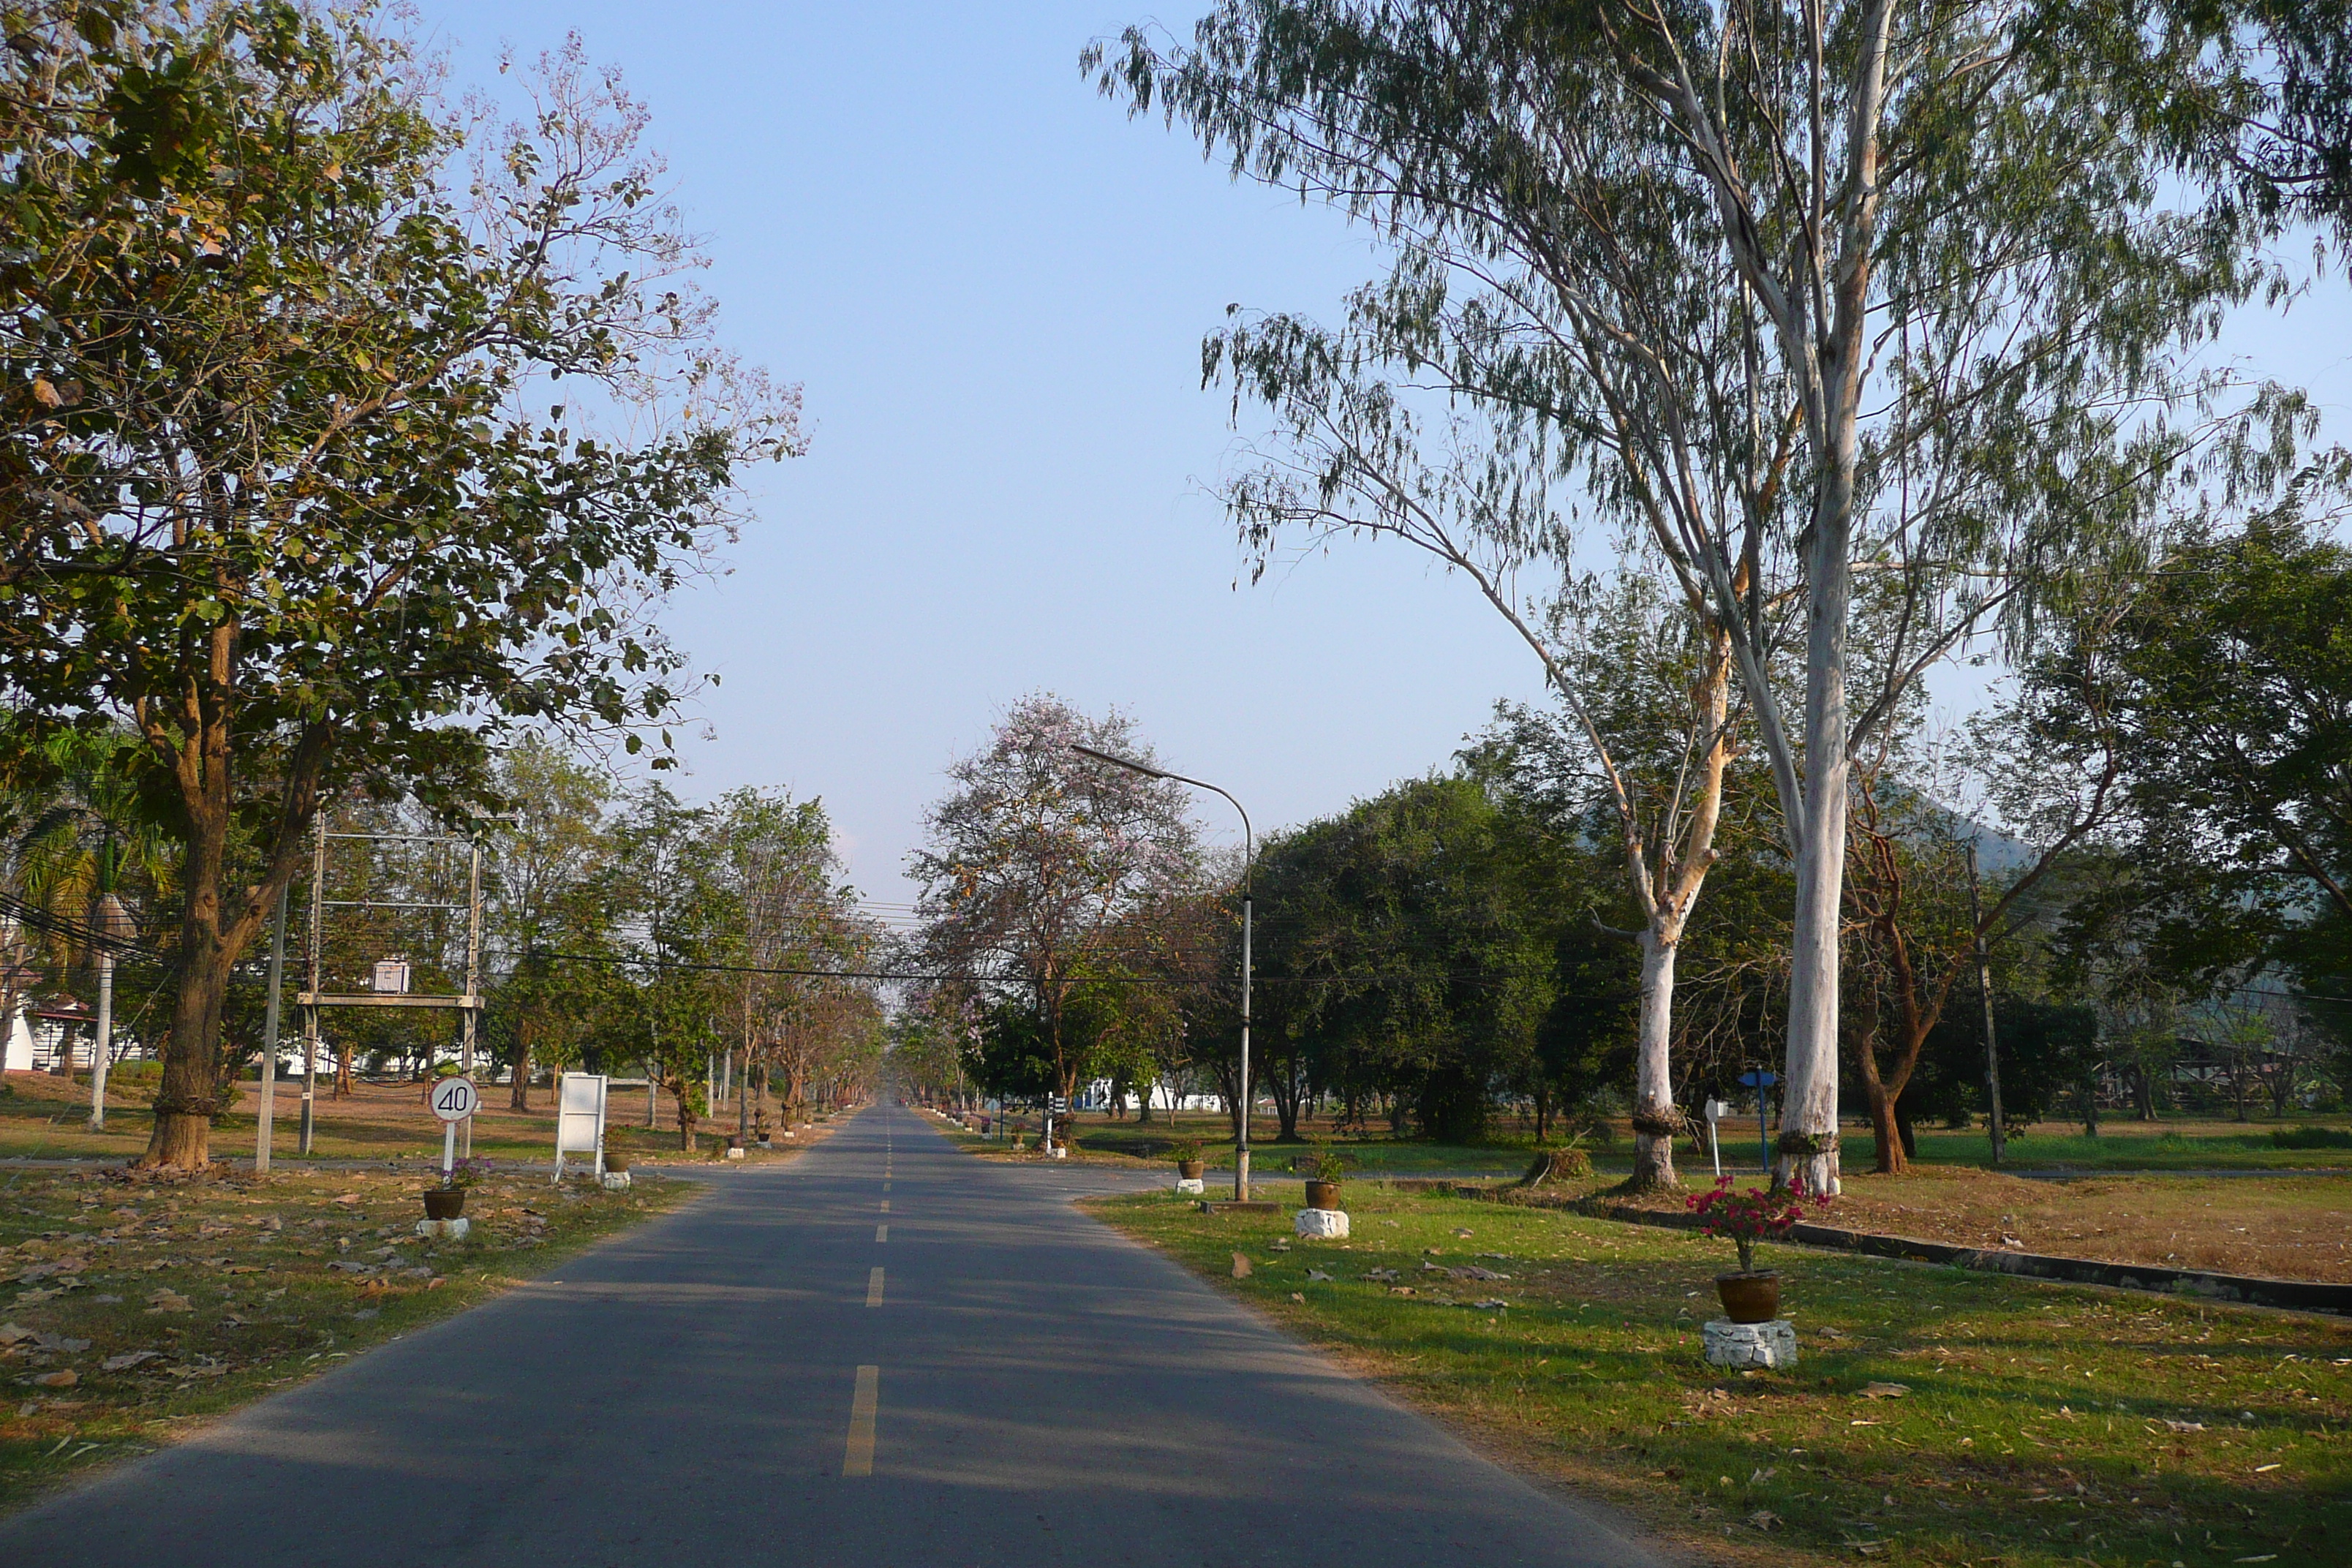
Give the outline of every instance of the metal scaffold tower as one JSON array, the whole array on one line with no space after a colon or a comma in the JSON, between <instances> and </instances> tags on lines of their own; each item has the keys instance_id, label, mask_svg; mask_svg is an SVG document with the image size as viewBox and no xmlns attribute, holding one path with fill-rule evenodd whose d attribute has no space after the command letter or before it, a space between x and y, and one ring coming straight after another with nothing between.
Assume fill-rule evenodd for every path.
<instances>
[{"instance_id":1,"label":"metal scaffold tower","mask_svg":"<svg viewBox=\"0 0 2352 1568\"><path fill-rule=\"evenodd\" d=\"M459 1013L461 1066L469 1076L473 1071L484 1000L481 994L482 882L483 845L478 835L329 831L322 813L315 834L307 950L307 985L295 998L302 1010L304 1062L300 1107L299 1152L307 1156L313 1150L321 1010L329 1007L455 1009ZM325 989L325 924L329 910L352 910L373 914L463 913L466 924L461 992L455 994L419 993L409 990L410 966L405 959L387 956L374 963L372 989L331 992ZM412 898L369 898L363 882L357 898L328 898L328 845L340 841L366 844L372 862L379 847L395 845L427 853L444 847L462 848L467 859L466 898L463 902ZM459 1128L464 1150L470 1156L472 1119L469 1115Z\"/></svg>"}]
</instances>

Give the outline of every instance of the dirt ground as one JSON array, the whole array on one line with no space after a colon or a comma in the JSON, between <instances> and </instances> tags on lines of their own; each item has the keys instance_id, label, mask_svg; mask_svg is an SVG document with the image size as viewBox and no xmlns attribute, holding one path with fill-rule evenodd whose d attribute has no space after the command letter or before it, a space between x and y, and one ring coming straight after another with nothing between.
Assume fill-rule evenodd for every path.
<instances>
[{"instance_id":1,"label":"dirt ground","mask_svg":"<svg viewBox=\"0 0 2352 1568\"><path fill-rule=\"evenodd\" d=\"M1842 1227L1966 1246L2284 1279L2352 1282L2352 1176L2216 1176L2147 1173L2042 1182L1973 1169L1916 1169L1902 1176L1847 1174L1842 1195L1812 1219Z\"/></svg>"},{"instance_id":2,"label":"dirt ground","mask_svg":"<svg viewBox=\"0 0 2352 1568\"><path fill-rule=\"evenodd\" d=\"M44 1074L8 1072L0 1099L0 1156L50 1158L134 1156L147 1145L152 1084L110 1088L107 1131L94 1134L87 1127L89 1086ZM352 1097L335 1100L322 1077L317 1104L317 1152L327 1159L439 1159L443 1130L415 1083L356 1083ZM533 1087L530 1111L511 1111L508 1087L485 1083L485 1104L475 1120L474 1152L492 1158L549 1159L552 1152L555 1093L552 1087ZM660 1096L657 1130L645 1129L645 1089L614 1090L607 1110L608 1131L625 1129L640 1159L675 1157L678 1144L674 1098ZM239 1083L237 1106L212 1133L212 1149L216 1158L245 1160L253 1154L260 1100L257 1082ZM299 1081L278 1082L272 1150L281 1159L293 1156L299 1129ZM732 1100L699 1126L698 1149L706 1154L736 1128L736 1107ZM781 1121L772 1103L771 1125Z\"/></svg>"}]
</instances>

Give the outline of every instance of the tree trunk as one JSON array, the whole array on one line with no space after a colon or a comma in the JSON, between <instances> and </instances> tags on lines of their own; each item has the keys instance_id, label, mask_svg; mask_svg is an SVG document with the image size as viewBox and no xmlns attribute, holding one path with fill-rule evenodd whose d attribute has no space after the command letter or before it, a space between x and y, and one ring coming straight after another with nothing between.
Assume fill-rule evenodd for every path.
<instances>
[{"instance_id":1,"label":"tree trunk","mask_svg":"<svg viewBox=\"0 0 2352 1568\"><path fill-rule=\"evenodd\" d=\"M1906 1098L1898 1093L1892 1100L1894 1116L1901 1150L1906 1163L1916 1163L1917 1153L1914 1120L1908 1109Z\"/></svg>"},{"instance_id":2,"label":"tree trunk","mask_svg":"<svg viewBox=\"0 0 2352 1568\"><path fill-rule=\"evenodd\" d=\"M2153 1073L2145 1064L2133 1068L2132 1074L2137 1121L2148 1123L2156 1119L2153 1100Z\"/></svg>"},{"instance_id":3,"label":"tree trunk","mask_svg":"<svg viewBox=\"0 0 2352 1568\"><path fill-rule=\"evenodd\" d=\"M190 933L184 925L184 966L163 1057L161 1089L153 1103L154 1118L150 1144L136 1163L140 1169L200 1171L209 1163L209 1131L217 1102L214 1059L220 1037L224 1002L233 960L206 930Z\"/></svg>"},{"instance_id":4,"label":"tree trunk","mask_svg":"<svg viewBox=\"0 0 2352 1568\"><path fill-rule=\"evenodd\" d=\"M1776 1186L1800 1176L1808 1194L1834 1194L1840 1190L1838 1152L1840 936L1850 773L1845 684L1849 520L1845 507L1825 501L1816 511L1805 731L1807 773L1798 854L1787 1039L1782 1082L1780 1135L1772 1173ZM1837 489L1835 466L1824 485Z\"/></svg>"},{"instance_id":5,"label":"tree trunk","mask_svg":"<svg viewBox=\"0 0 2352 1568\"><path fill-rule=\"evenodd\" d=\"M666 1085L673 1094L676 1103L677 1126L679 1135L681 1151L688 1154L697 1153L697 1127L698 1120L690 1104L689 1086L685 1074L682 1070Z\"/></svg>"},{"instance_id":6,"label":"tree trunk","mask_svg":"<svg viewBox=\"0 0 2352 1568\"><path fill-rule=\"evenodd\" d=\"M530 1020L527 1017L519 1023L517 1030L518 1040L510 1086L509 1109L516 1111L528 1111L530 1108L529 1089L531 1073L531 1057L530 1044Z\"/></svg>"},{"instance_id":7,"label":"tree trunk","mask_svg":"<svg viewBox=\"0 0 2352 1568\"><path fill-rule=\"evenodd\" d=\"M1278 1122L1277 1142L1297 1142L1299 1138L1297 1128L1304 1087L1294 1060L1283 1062L1278 1069L1268 1073L1270 1090L1275 1100Z\"/></svg>"},{"instance_id":8,"label":"tree trunk","mask_svg":"<svg viewBox=\"0 0 2352 1568\"><path fill-rule=\"evenodd\" d=\"M1864 1087L1873 1126L1874 1144L1874 1171L1885 1174L1900 1174L1908 1170L1907 1152L1896 1120L1894 1097L1874 1069L1865 1065ZM1870 1048L1866 1043L1863 1047L1865 1057Z\"/></svg>"},{"instance_id":9,"label":"tree trunk","mask_svg":"<svg viewBox=\"0 0 2352 1568\"><path fill-rule=\"evenodd\" d=\"M1677 943L1661 940L1654 924L1641 933L1640 1017L1636 1068L1634 1165L1623 1190L1635 1193L1679 1186L1673 1161L1673 1135L1679 1120L1669 1075L1671 1016Z\"/></svg>"}]
</instances>

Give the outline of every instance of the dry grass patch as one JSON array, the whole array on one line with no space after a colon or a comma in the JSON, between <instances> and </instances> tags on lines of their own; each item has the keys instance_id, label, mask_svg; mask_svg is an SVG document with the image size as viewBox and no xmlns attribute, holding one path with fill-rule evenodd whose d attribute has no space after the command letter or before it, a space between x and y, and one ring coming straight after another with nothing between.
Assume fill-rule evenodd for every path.
<instances>
[{"instance_id":1,"label":"dry grass patch","mask_svg":"<svg viewBox=\"0 0 2352 1568\"><path fill-rule=\"evenodd\" d=\"M420 1173L300 1170L166 1184L120 1172L18 1172L0 1178L0 1510L18 1507L79 1469L152 1449L211 1416L505 1289L572 1251L687 1201L698 1187L654 1176L625 1192L551 1187L543 1176L494 1175L468 1194L469 1237L458 1243L418 1238Z\"/></svg>"},{"instance_id":2,"label":"dry grass patch","mask_svg":"<svg viewBox=\"0 0 2352 1568\"><path fill-rule=\"evenodd\" d=\"M1966 1169L1916 1167L1905 1175L1847 1174L1840 1198L1812 1220L1844 1228L1975 1247L2293 1279L2352 1283L2352 1186L2343 1176L2112 1175L2053 1182ZM1668 1194L1638 1200L1636 1206L1680 1210L1681 1197Z\"/></svg>"}]
</instances>

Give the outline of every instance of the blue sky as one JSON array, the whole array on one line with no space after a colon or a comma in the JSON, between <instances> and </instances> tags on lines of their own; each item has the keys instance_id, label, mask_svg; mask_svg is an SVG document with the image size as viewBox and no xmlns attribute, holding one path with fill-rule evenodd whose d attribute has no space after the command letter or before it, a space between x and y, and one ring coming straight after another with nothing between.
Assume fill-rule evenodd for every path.
<instances>
[{"instance_id":1,"label":"blue sky","mask_svg":"<svg viewBox=\"0 0 2352 1568\"><path fill-rule=\"evenodd\" d=\"M1231 180L1160 121L1131 122L1076 71L1081 47L1152 12L1089 2L1027 5L425 3L424 24L452 46L457 87L491 80L501 43L529 56L579 30L593 58L622 65L715 263L709 279L733 348L804 386L814 437L809 456L757 477L755 524L730 554L731 576L683 596L667 617L677 638L724 683L700 704L710 738L683 739L689 795L765 783L826 800L862 889L879 900L910 898L900 869L950 755L978 745L996 710L1028 690L1051 688L1087 709L1126 708L1170 763L1227 786L1266 828L1321 814L1443 762L1500 698L1538 695L1535 661L1469 590L1400 550L1364 545L1309 559L1254 588L1220 510L1202 492L1232 446L1223 399L1198 387L1198 342L1231 302L1322 312L1377 266L1365 242L1329 214ZM2342 437L2352 416L2352 312L2339 279L2281 321L2250 318L2224 352L2315 389Z\"/></svg>"}]
</instances>

